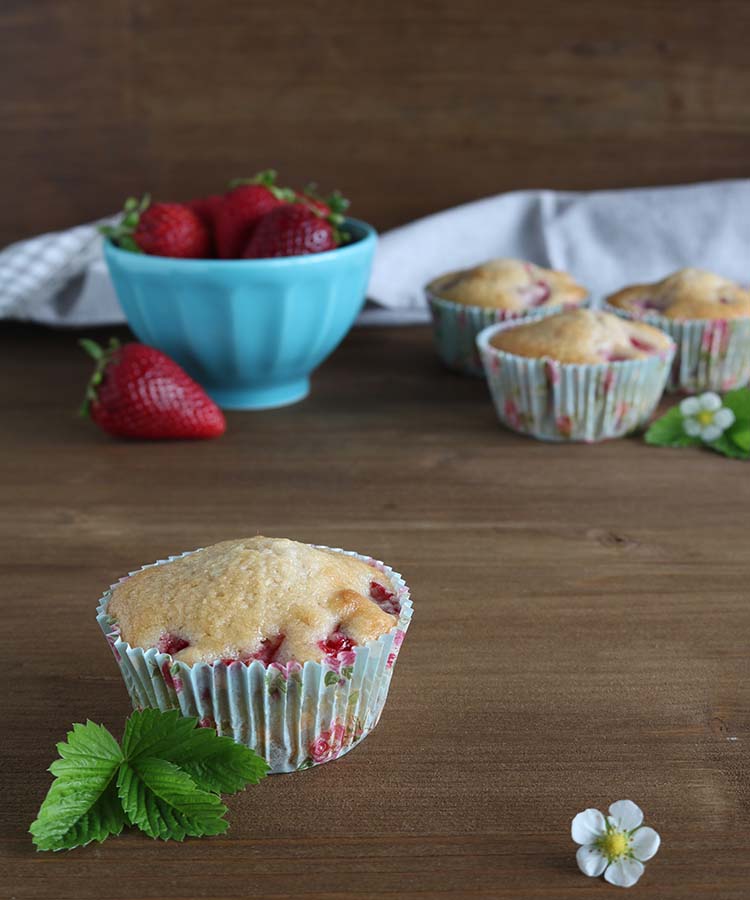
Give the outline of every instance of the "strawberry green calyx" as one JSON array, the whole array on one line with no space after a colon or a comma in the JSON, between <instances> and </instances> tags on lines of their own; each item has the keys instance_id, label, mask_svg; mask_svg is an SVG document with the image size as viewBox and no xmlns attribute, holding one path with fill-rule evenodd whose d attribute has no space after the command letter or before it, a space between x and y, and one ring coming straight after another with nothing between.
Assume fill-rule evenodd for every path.
<instances>
[{"instance_id":1,"label":"strawberry green calyx","mask_svg":"<svg viewBox=\"0 0 750 900\"><path fill-rule=\"evenodd\" d=\"M89 415L91 403L96 400L98 387L103 381L105 372L114 355L122 346L117 338L110 338L109 345L103 349L98 343L90 339L82 338L78 343L96 362L94 371L88 383L84 399L79 411L80 415L84 417Z\"/></svg>"},{"instance_id":2,"label":"strawberry green calyx","mask_svg":"<svg viewBox=\"0 0 750 900\"><path fill-rule=\"evenodd\" d=\"M315 214L329 222L333 228L335 239L339 245L347 243L351 240L351 234L341 229L346 219L344 214L350 205L349 199L343 196L339 190L335 190L326 196L319 195L316 183L309 183L301 194L297 195L296 201L305 205Z\"/></svg>"},{"instance_id":3,"label":"strawberry green calyx","mask_svg":"<svg viewBox=\"0 0 750 900\"><path fill-rule=\"evenodd\" d=\"M336 216L335 214L327 217L329 222L332 226L335 240L339 246L349 243L351 240L351 234L339 226L343 225L344 220L344 216Z\"/></svg>"},{"instance_id":4,"label":"strawberry green calyx","mask_svg":"<svg viewBox=\"0 0 750 900\"><path fill-rule=\"evenodd\" d=\"M341 217L350 206L350 200L342 195L340 191L336 189L326 196L324 196L318 193L316 183L309 183L304 189L301 197L302 201L308 200L313 201L312 205L319 204L323 204L329 208L332 214Z\"/></svg>"},{"instance_id":5,"label":"strawberry green calyx","mask_svg":"<svg viewBox=\"0 0 750 900\"><path fill-rule=\"evenodd\" d=\"M340 191L335 190L330 194L324 198L324 202L328 205L331 210L332 214L342 217L345 212L349 207L350 203L349 199L343 196Z\"/></svg>"},{"instance_id":6,"label":"strawberry green calyx","mask_svg":"<svg viewBox=\"0 0 750 900\"><path fill-rule=\"evenodd\" d=\"M344 216L339 212L334 212L326 213L321 209L312 205L311 203L307 203L303 200L297 200L299 204L308 208L312 214L316 216L320 219L324 219L330 225L333 232L333 238L339 247L343 244L348 244L352 237L348 231L344 231L342 227L345 221Z\"/></svg>"},{"instance_id":7,"label":"strawberry green calyx","mask_svg":"<svg viewBox=\"0 0 750 900\"><path fill-rule=\"evenodd\" d=\"M351 242L351 235L341 227L345 224L345 216L340 212L334 212L333 209L329 215L310 204L300 200L313 214L326 221L331 225L335 241L339 246Z\"/></svg>"},{"instance_id":8,"label":"strawberry green calyx","mask_svg":"<svg viewBox=\"0 0 750 900\"><path fill-rule=\"evenodd\" d=\"M104 236L114 241L120 247L133 252L142 253L141 249L134 240L133 236L138 226L141 216L151 204L151 196L146 192L140 201L133 197L128 198L124 204L122 217L118 224L114 226L105 225L99 227L99 232Z\"/></svg>"},{"instance_id":9,"label":"strawberry green calyx","mask_svg":"<svg viewBox=\"0 0 750 900\"><path fill-rule=\"evenodd\" d=\"M288 188L279 187L276 183L277 171L272 169L267 169L259 172L251 178L240 178L232 179L229 183L229 188L231 189L242 186L253 185L259 185L268 189L276 199L285 202L294 202L295 196L294 191Z\"/></svg>"}]
</instances>

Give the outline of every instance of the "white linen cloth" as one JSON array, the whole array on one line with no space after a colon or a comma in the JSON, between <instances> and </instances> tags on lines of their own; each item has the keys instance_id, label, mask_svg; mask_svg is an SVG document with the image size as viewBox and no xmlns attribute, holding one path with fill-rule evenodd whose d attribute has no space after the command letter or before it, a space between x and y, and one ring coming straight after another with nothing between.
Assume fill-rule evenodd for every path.
<instances>
[{"instance_id":1,"label":"white linen cloth","mask_svg":"<svg viewBox=\"0 0 750 900\"><path fill-rule=\"evenodd\" d=\"M498 195L450 209L384 233L380 238L368 294L371 300L359 319L361 323L401 324L428 320L422 289L426 282L440 273L472 265L493 257L517 257L569 272L598 298L629 283L658 279L683 265L710 269L744 284L750 281L750 179L681 186L587 192L521 191ZM0 316L71 326L112 324L124 321L101 256L101 244L94 225L87 225L13 244L0 253Z\"/></svg>"}]
</instances>

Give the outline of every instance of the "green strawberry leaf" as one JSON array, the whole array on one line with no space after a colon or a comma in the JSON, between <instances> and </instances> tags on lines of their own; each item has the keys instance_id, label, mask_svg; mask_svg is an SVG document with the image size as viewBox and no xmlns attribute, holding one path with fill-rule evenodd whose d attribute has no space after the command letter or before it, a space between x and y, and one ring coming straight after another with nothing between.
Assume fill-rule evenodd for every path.
<instances>
[{"instance_id":1,"label":"green strawberry leaf","mask_svg":"<svg viewBox=\"0 0 750 900\"><path fill-rule=\"evenodd\" d=\"M727 437L736 448L743 453L750 451L750 388L742 388L728 392L723 399L723 404L735 413L735 421L722 437ZM738 458L745 458L744 454Z\"/></svg>"},{"instance_id":2,"label":"green strawberry leaf","mask_svg":"<svg viewBox=\"0 0 750 900\"><path fill-rule=\"evenodd\" d=\"M750 449L744 449L736 444L730 435L726 432L717 439L707 444L711 448L729 457L740 459L750 459Z\"/></svg>"},{"instance_id":3,"label":"green strawberry leaf","mask_svg":"<svg viewBox=\"0 0 750 900\"><path fill-rule=\"evenodd\" d=\"M89 721L85 725L75 724L67 736L68 740L57 745L60 758L49 767L55 779L30 829L34 843L39 850L57 850L83 846L93 841L102 841L111 834L119 834L125 823L125 816L115 789L115 778L122 760L120 747L106 728Z\"/></svg>"},{"instance_id":4,"label":"green strawberry leaf","mask_svg":"<svg viewBox=\"0 0 750 900\"><path fill-rule=\"evenodd\" d=\"M218 795L200 790L191 778L177 766L163 759L151 757L141 757L121 765L117 778L118 793L129 822L137 826L152 838L183 840L187 836L221 835L228 827L228 823L223 817L227 809Z\"/></svg>"},{"instance_id":5,"label":"green strawberry leaf","mask_svg":"<svg viewBox=\"0 0 750 900\"><path fill-rule=\"evenodd\" d=\"M248 783L257 785L268 773L270 768L266 760L247 747L236 743L229 737L219 737L213 732L215 739L212 743L202 748L193 748L193 758L179 762L180 768L190 776L198 787L204 790L225 794L233 794L243 789ZM212 729L201 729L212 733Z\"/></svg>"},{"instance_id":6,"label":"green strawberry leaf","mask_svg":"<svg viewBox=\"0 0 750 900\"><path fill-rule=\"evenodd\" d=\"M690 437L684 432L683 423L683 416L678 405L673 407L663 416L652 423L645 435L646 442L652 445L659 446L677 447L700 446L702 442L699 438Z\"/></svg>"},{"instance_id":7,"label":"green strawberry leaf","mask_svg":"<svg viewBox=\"0 0 750 900\"><path fill-rule=\"evenodd\" d=\"M727 433L732 442L740 449L746 451L750 451L750 424L741 422L736 422L728 431Z\"/></svg>"},{"instance_id":8,"label":"green strawberry leaf","mask_svg":"<svg viewBox=\"0 0 750 900\"><path fill-rule=\"evenodd\" d=\"M197 718L182 717L177 709L163 713L156 708L133 712L126 724L122 750L107 729L93 723L75 724L67 742L58 744L59 758L49 768L56 778L30 830L39 850L68 849L119 834L125 824L135 825L153 838L182 840L186 837L221 834L229 827L219 792L232 793L261 780L269 771L268 763L248 748L218 734L212 729L196 727Z\"/></svg>"},{"instance_id":9,"label":"green strawberry leaf","mask_svg":"<svg viewBox=\"0 0 750 900\"><path fill-rule=\"evenodd\" d=\"M247 783L257 783L268 774L269 767L265 760L248 747L235 743L231 738L219 736L212 728L196 728L198 719L191 717L183 717L177 709L164 713L156 709L148 709L132 714L127 724L123 741L123 750L129 761L147 757L159 757L177 765L192 778L198 788L219 793L234 793L244 788Z\"/></svg>"},{"instance_id":10,"label":"green strawberry leaf","mask_svg":"<svg viewBox=\"0 0 750 900\"><path fill-rule=\"evenodd\" d=\"M178 709L163 712L155 708L147 708L143 710L133 712L127 721L122 742L123 753L126 759L130 761L143 757L163 757L167 759L166 754L189 743L192 735L196 730L197 719L193 717L183 717Z\"/></svg>"},{"instance_id":11,"label":"green strawberry leaf","mask_svg":"<svg viewBox=\"0 0 750 900\"><path fill-rule=\"evenodd\" d=\"M750 388L741 388L727 392L723 398L723 404L734 412L737 421L750 425Z\"/></svg>"}]
</instances>

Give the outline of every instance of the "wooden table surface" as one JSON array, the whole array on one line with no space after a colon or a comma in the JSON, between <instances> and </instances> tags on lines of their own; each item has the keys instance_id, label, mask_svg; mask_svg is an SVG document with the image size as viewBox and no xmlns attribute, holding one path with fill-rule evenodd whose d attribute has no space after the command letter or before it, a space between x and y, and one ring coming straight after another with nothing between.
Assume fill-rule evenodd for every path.
<instances>
[{"instance_id":1,"label":"wooden table surface","mask_svg":"<svg viewBox=\"0 0 750 900\"><path fill-rule=\"evenodd\" d=\"M427 329L355 330L315 377L312 396L299 406L259 413L230 413L226 437L212 443L116 443L73 415L89 368L72 334L10 325L0 329L0 565L3 649L0 896L20 900L251 898L564 898L617 896L617 889L578 874L568 827L574 813L631 797L664 839L636 890L642 898L750 897L748 750L750 715L748 561L750 469L707 452L652 449L634 438L593 446L547 446L501 430L481 382L443 372L435 361ZM415 613L380 726L350 756L311 771L274 777L228 800L231 828L226 837L161 844L133 832L71 853L35 853L26 831L51 781L45 770L71 723L90 717L119 735L130 705L121 678L93 618L100 591L122 573L170 553L257 532L354 549L382 558L404 574L413 591Z\"/></svg>"}]
</instances>

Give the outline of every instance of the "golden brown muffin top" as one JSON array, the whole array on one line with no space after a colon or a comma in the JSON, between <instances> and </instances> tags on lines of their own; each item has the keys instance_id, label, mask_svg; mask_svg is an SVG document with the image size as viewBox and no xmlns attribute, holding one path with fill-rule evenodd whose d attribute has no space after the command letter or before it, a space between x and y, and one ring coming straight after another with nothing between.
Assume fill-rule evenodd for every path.
<instances>
[{"instance_id":1,"label":"golden brown muffin top","mask_svg":"<svg viewBox=\"0 0 750 900\"><path fill-rule=\"evenodd\" d=\"M171 561L141 570L113 588L107 611L119 626L121 638L136 647L155 647L186 663L233 659L277 662L321 660L333 650L373 641L397 624L393 582L379 569L349 555L288 540L260 537L221 542Z\"/></svg>"},{"instance_id":2,"label":"golden brown muffin top","mask_svg":"<svg viewBox=\"0 0 750 900\"><path fill-rule=\"evenodd\" d=\"M490 340L491 345L505 352L529 358L549 358L562 363L591 364L641 359L666 351L672 346L672 341L664 332L647 324L625 320L613 314L585 309L576 309L552 315L535 321L506 328L496 333Z\"/></svg>"},{"instance_id":3,"label":"golden brown muffin top","mask_svg":"<svg viewBox=\"0 0 750 900\"><path fill-rule=\"evenodd\" d=\"M653 313L659 314L671 319L683 320L700 319L730 319L750 316L750 291L743 289L736 283L710 272L693 268L686 268L677 271L663 280L648 284L639 284L624 288L607 298L607 303L638 316Z\"/></svg>"},{"instance_id":4,"label":"golden brown muffin top","mask_svg":"<svg viewBox=\"0 0 750 900\"><path fill-rule=\"evenodd\" d=\"M456 303L519 312L559 305L578 305L586 299L588 292L567 273L540 267L532 263L514 259L495 259L469 269L448 273L432 281L427 289L436 296Z\"/></svg>"}]
</instances>

